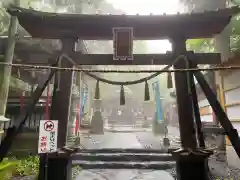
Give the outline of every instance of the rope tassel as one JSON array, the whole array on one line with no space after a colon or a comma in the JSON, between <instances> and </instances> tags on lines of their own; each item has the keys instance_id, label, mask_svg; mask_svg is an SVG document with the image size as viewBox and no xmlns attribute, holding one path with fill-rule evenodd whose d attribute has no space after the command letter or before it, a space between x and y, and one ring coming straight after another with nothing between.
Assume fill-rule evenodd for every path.
<instances>
[{"instance_id":1,"label":"rope tassel","mask_svg":"<svg viewBox=\"0 0 240 180\"><path fill-rule=\"evenodd\" d=\"M120 96L120 105L125 105L125 96L124 87L125 86L121 85Z\"/></svg>"},{"instance_id":2,"label":"rope tassel","mask_svg":"<svg viewBox=\"0 0 240 180\"><path fill-rule=\"evenodd\" d=\"M168 72L167 75L167 87L168 89L173 88L173 85L171 72Z\"/></svg>"},{"instance_id":3,"label":"rope tassel","mask_svg":"<svg viewBox=\"0 0 240 180\"><path fill-rule=\"evenodd\" d=\"M97 81L95 89L95 99L99 100L100 98L100 92L99 81Z\"/></svg>"},{"instance_id":4,"label":"rope tassel","mask_svg":"<svg viewBox=\"0 0 240 180\"><path fill-rule=\"evenodd\" d=\"M148 82L146 80L145 82L145 88L144 101L149 101L150 99L150 95Z\"/></svg>"}]
</instances>

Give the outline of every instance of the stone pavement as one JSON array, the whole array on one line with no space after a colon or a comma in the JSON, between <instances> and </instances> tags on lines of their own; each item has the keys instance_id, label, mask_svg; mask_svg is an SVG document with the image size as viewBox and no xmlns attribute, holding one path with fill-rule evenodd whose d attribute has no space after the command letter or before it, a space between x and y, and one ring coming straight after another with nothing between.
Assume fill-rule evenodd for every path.
<instances>
[{"instance_id":1,"label":"stone pavement","mask_svg":"<svg viewBox=\"0 0 240 180\"><path fill-rule=\"evenodd\" d=\"M144 170L84 170L80 172L81 173L77 176L77 180L107 180L105 179L114 180L123 180L121 179L130 180L143 180L147 179L151 180L155 179L164 180L174 180L174 178L167 171L163 171L159 170L160 171ZM113 133L107 132L103 134L105 135L82 135L81 141L82 145L86 148L144 148L134 133Z\"/></svg>"},{"instance_id":2,"label":"stone pavement","mask_svg":"<svg viewBox=\"0 0 240 180\"><path fill-rule=\"evenodd\" d=\"M142 145L146 148L160 149L163 148L163 140L164 136L156 136L150 131L146 131L148 132L137 132L135 133L139 141ZM180 146L180 138L179 129L177 127L173 127L172 126L168 127L168 137L170 141L170 147L173 148L179 148Z\"/></svg>"},{"instance_id":3,"label":"stone pavement","mask_svg":"<svg viewBox=\"0 0 240 180\"><path fill-rule=\"evenodd\" d=\"M81 138L81 141L85 148L146 148L151 148L158 149L162 148L162 136L154 136L150 130L147 130L144 132L137 131L135 132L122 133L123 129L118 127L119 133L115 133L107 132L103 135L91 135L91 136L84 134L85 138ZM228 177L234 177L234 180L240 180L240 161L234 150L232 146L227 146L227 156L228 164L219 162L211 158L209 161L211 171L219 177L225 176L229 171L231 175ZM97 173L102 175L102 180L104 175L108 177L106 179L117 180L120 178L125 179L131 179L132 176L134 180L148 179L152 179L147 176L151 175L155 179L157 176L154 171L149 172L134 170L123 170L125 171L114 170L94 171L91 170L91 172L84 171L79 175L79 179L84 180L84 176L89 176L89 173ZM171 147L176 148L180 147L180 143L179 132L178 127L168 127L169 134L168 136L171 141ZM160 174L167 173L169 176L170 174L165 171L160 172ZM127 128L127 131L130 131L129 128ZM93 176L97 178L96 175ZM91 180L91 178L87 179Z\"/></svg>"}]
</instances>

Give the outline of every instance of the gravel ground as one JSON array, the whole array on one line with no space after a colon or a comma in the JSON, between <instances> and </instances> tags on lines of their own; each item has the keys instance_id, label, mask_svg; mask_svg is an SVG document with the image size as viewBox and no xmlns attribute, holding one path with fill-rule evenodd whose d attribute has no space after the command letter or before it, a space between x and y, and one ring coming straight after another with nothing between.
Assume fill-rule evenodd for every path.
<instances>
[{"instance_id":1,"label":"gravel ground","mask_svg":"<svg viewBox=\"0 0 240 180\"><path fill-rule=\"evenodd\" d=\"M35 176L27 176L21 177L23 176L19 176L17 177L13 177L12 180L35 180Z\"/></svg>"},{"instance_id":2,"label":"gravel ground","mask_svg":"<svg viewBox=\"0 0 240 180\"><path fill-rule=\"evenodd\" d=\"M240 180L240 169L238 168L228 166L226 162L220 162L214 154L209 160L209 166L211 173L211 179L214 180L218 179L221 180L227 180L225 179L232 180ZM158 149L162 148L162 138L156 137L154 136L150 133L137 133L137 137L140 143L146 148L151 148ZM178 148L180 147L180 143L179 138L177 135L178 134L174 134L170 137L171 147L172 148ZM170 173L175 179L176 177L176 169L175 170L174 168L167 171Z\"/></svg>"},{"instance_id":3,"label":"gravel ground","mask_svg":"<svg viewBox=\"0 0 240 180\"><path fill-rule=\"evenodd\" d=\"M218 179L219 180L227 180L225 179L232 180L240 180L240 169L234 168L229 168L229 175L227 176L222 177L224 176L213 175L215 174L210 175L211 179L214 180ZM32 176L28 176L30 177L15 177L11 179L13 180L34 180L36 179ZM175 168L171 168L173 169L165 170L170 173L175 180L177 180L176 171L176 169ZM134 178L128 180L141 180L141 178L137 176L133 179Z\"/></svg>"}]
</instances>

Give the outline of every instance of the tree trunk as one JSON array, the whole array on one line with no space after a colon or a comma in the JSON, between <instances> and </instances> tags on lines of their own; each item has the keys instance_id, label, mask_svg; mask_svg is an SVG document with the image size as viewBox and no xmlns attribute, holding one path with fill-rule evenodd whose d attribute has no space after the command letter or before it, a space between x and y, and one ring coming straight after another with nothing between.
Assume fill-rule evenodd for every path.
<instances>
[{"instance_id":1,"label":"tree trunk","mask_svg":"<svg viewBox=\"0 0 240 180\"><path fill-rule=\"evenodd\" d=\"M1 67L2 73L0 81L0 114L1 116L5 116L6 107L7 103L9 87L11 75L11 70L12 70L11 66L3 66L5 67ZM13 16L11 16L9 28L8 33L8 42L4 60L4 62L8 63L12 63L13 62L15 46L15 37L17 33L18 25L18 21L17 17ZM20 5L20 0L15 0L15 5L18 6Z\"/></svg>"}]
</instances>

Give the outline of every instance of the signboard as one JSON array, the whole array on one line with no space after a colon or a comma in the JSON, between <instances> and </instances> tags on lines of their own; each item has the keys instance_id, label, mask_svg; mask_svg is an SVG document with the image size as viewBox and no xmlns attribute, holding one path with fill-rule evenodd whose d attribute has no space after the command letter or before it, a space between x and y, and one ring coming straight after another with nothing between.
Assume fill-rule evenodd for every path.
<instances>
[{"instance_id":1,"label":"signboard","mask_svg":"<svg viewBox=\"0 0 240 180\"><path fill-rule=\"evenodd\" d=\"M129 27L115 27L117 28L113 28L113 50L114 48L113 60L133 60L133 28Z\"/></svg>"},{"instance_id":2,"label":"signboard","mask_svg":"<svg viewBox=\"0 0 240 180\"><path fill-rule=\"evenodd\" d=\"M57 150L57 144L58 126L58 121L56 120L40 120L39 133L38 148L38 152L39 154L43 153L47 153L56 152Z\"/></svg>"}]
</instances>

